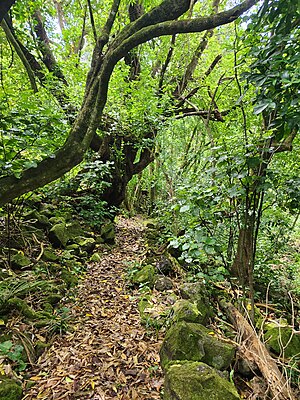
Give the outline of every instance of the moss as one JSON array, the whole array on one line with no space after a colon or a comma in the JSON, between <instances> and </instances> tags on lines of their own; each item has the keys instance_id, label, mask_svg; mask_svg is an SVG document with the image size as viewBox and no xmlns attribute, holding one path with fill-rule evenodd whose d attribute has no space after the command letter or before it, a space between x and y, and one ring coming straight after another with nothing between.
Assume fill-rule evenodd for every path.
<instances>
[{"instance_id":1,"label":"moss","mask_svg":"<svg viewBox=\"0 0 300 400\"><path fill-rule=\"evenodd\" d=\"M203 363L199 362L193 362L189 363L177 363L169 366L166 372L165 381L165 389L164 400L234 400L241 399L240 398L233 384L221 377L219 375L214 369Z\"/></svg>"},{"instance_id":2,"label":"moss","mask_svg":"<svg viewBox=\"0 0 300 400\"><path fill-rule=\"evenodd\" d=\"M300 354L300 335L295 333L291 327L287 326L269 326L264 336L267 346L278 355L280 355L288 358L293 357Z\"/></svg>"},{"instance_id":3,"label":"moss","mask_svg":"<svg viewBox=\"0 0 300 400\"><path fill-rule=\"evenodd\" d=\"M102 258L101 254L96 252L97 253L95 253L90 257L90 261L93 262L100 262Z\"/></svg>"},{"instance_id":4,"label":"moss","mask_svg":"<svg viewBox=\"0 0 300 400\"><path fill-rule=\"evenodd\" d=\"M197 282L195 283L186 283L180 287L180 293L183 299L186 299L196 304L199 311L201 315L200 323L205 325L209 318L213 316L213 311L209 303L208 295L206 289L202 283Z\"/></svg>"},{"instance_id":5,"label":"moss","mask_svg":"<svg viewBox=\"0 0 300 400\"><path fill-rule=\"evenodd\" d=\"M12 255L11 259L12 267L15 268L23 268L27 267L31 264L31 260L26 256L23 254L19 252L13 255Z\"/></svg>"},{"instance_id":6,"label":"moss","mask_svg":"<svg viewBox=\"0 0 300 400\"><path fill-rule=\"evenodd\" d=\"M9 310L17 310L27 318L30 320L35 319L38 317L37 313L23 300L16 297L8 300L7 304Z\"/></svg>"},{"instance_id":7,"label":"moss","mask_svg":"<svg viewBox=\"0 0 300 400\"><path fill-rule=\"evenodd\" d=\"M113 222L109 221L107 222L101 226L100 234L105 243L113 244L115 239L115 227Z\"/></svg>"},{"instance_id":8,"label":"moss","mask_svg":"<svg viewBox=\"0 0 300 400\"><path fill-rule=\"evenodd\" d=\"M49 234L49 238L52 244L56 247L65 247L69 239L69 237L66 226L65 222L61 222L56 224L50 229Z\"/></svg>"},{"instance_id":9,"label":"moss","mask_svg":"<svg viewBox=\"0 0 300 400\"><path fill-rule=\"evenodd\" d=\"M58 257L54 251L50 249L45 249L43 253L42 258L45 261L54 261L58 260Z\"/></svg>"},{"instance_id":10,"label":"moss","mask_svg":"<svg viewBox=\"0 0 300 400\"><path fill-rule=\"evenodd\" d=\"M56 305L62 298L62 295L58 293L51 293L53 294L49 294L45 299L46 302L48 303L52 306Z\"/></svg>"},{"instance_id":11,"label":"moss","mask_svg":"<svg viewBox=\"0 0 300 400\"><path fill-rule=\"evenodd\" d=\"M182 321L171 326L164 339L160 352L161 364L164 369L170 361L177 360L202 361L219 370L227 369L232 361L235 353L235 350L233 346L225 342L219 340L214 337L214 333L203 326L195 323L189 323Z\"/></svg>"},{"instance_id":12,"label":"moss","mask_svg":"<svg viewBox=\"0 0 300 400\"><path fill-rule=\"evenodd\" d=\"M96 244L95 239L89 237L89 238L82 237L78 237L74 239L76 244L78 244L80 247L81 251L86 251L87 253L91 253L95 247Z\"/></svg>"},{"instance_id":13,"label":"moss","mask_svg":"<svg viewBox=\"0 0 300 400\"><path fill-rule=\"evenodd\" d=\"M150 265L146 265L139 271L138 271L134 274L132 278L132 282L136 284L149 284L150 288L151 287L154 285L156 273L154 266Z\"/></svg>"},{"instance_id":14,"label":"moss","mask_svg":"<svg viewBox=\"0 0 300 400\"><path fill-rule=\"evenodd\" d=\"M21 387L15 380L6 378L4 377L0 377L0 399L3 400L21 400L23 396Z\"/></svg>"},{"instance_id":15,"label":"moss","mask_svg":"<svg viewBox=\"0 0 300 400\"><path fill-rule=\"evenodd\" d=\"M51 344L52 343L46 343L41 341L37 341L35 345L35 352L37 357L40 357L43 353Z\"/></svg>"},{"instance_id":16,"label":"moss","mask_svg":"<svg viewBox=\"0 0 300 400\"><path fill-rule=\"evenodd\" d=\"M68 288L76 286L78 282L78 277L73 274L69 271L65 269L64 268L61 272L60 277L65 283L67 287Z\"/></svg>"},{"instance_id":17,"label":"moss","mask_svg":"<svg viewBox=\"0 0 300 400\"><path fill-rule=\"evenodd\" d=\"M201 315L196 305L197 304L192 303L187 300L181 299L176 302L173 306L174 315L173 318L174 321L199 322L200 324L202 320Z\"/></svg>"}]
</instances>

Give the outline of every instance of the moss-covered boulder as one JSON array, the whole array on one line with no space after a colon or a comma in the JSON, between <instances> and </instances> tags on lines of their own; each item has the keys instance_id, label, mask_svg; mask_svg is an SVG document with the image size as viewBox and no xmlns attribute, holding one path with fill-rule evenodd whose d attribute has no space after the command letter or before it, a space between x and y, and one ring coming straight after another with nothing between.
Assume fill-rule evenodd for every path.
<instances>
[{"instance_id":1,"label":"moss-covered boulder","mask_svg":"<svg viewBox=\"0 0 300 400\"><path fill-rule=\"evenodd\" d=\"M174 324L168 331L163 342L160 352L160 358L162 367L165 368L169 362L176 360L201 361L219 370L227 369L232 362L235 354L235 348L231 345L214 337L214 332L197 323L190 323L182 321Z\"/></svg>"},{"instance_id":2,"label":"moss-covered boulder","mask_svg":"<svg viewBox=\"0 0 300 400\"><path fill-rule=\"evenodd\" d=\"M201 314L201 323L205 325L209 318L213 316L213 311L209 303L209 300L206 289L202 283L197 282L195 283L187 283L183 284L180 288L180 294L183 299L186 299L196 304L198 309Z\"/></svg>"},{"instance_id":3,"label":"moss-covered boulder","mask_svg":"<svg viewBox=\"0 0 300 400\"><path fill-rule=\"evenodd\" d=\"M24 268L28 267L31 263L31 262L30 258L26 256L21 252L17 252L11 256L11 264L13 268Z\"/></svg>"},{"instance_id":4,"label":"moss-covered boulder","mask_svg":"<svg viewBox=\"0 0 300 400\"><path fill-rule=\"evenodd\" d=\"M135 273L132 278L132 282L135 284L147 284L151 287L153 287L155 281L156 271L153 265L146 265L140 270Z\"/></svg>"},{"instance_id":5,"label":"moss-covered boulder","mask_svg":"<svg viewBox=\"0 0 300 400\"><path fill-rule=\"evenodd\" d=\"M85 232L83 228L81 223L79 221L73 220L75 221L69 222L66 225L67 232L68 231L69 238L73 239L80 236L83 237L85 236Z\"/></svg>"},{"instance_id":6,"label":"moss-covered boulder","mask_svg":"<svg viewBox=\"0 0 300 400\"><path fill-rule=\"evenodd\" d=\"M190 301L183 299L176 301L172 308L174 313L173 318L174 321L179 321L194 322L201 323L202 321L202 316L195 303L191 303Z\"/></svg>"},{"instance_id":7,"label":"moss-covered boulder","mask_svg":"<svg viewBox=\"0 0 300 400\"><path fill-rule=\"evenodd\" d=\"M64 247L66 246L69 239L69 237L65 222L61 222L52 226L52 227L49 232L49 239L51 242L55 247Z\"/></svg>"},{"instance_id":8,"label":"moss-covered boulder","mask_svg":"<svg viewBox=\"0 0 300 400\"><path fill-rule=\"evenodd\" d=\"M278 355L288 358L293 357L300 354L300 334L294 331L292 327L286 326L274 326L272 323L269 327L267 324L267 330L264 336L265 341L269 349L274 352Z\"/></svg>"},{"instance_id":9,"label":"moss-covered boulder","mask_svg":"<svg viewBox=\"0 0 300 400\"><path fill-rule=\"evenodd\" d=\"M234 385L219 375L216 370L205 364L200 362L189 362L170 365L166 370L165 381L165 387L164 400L239 400L240 398Z\"/></svg>"},{"instance_id":10,"label":"moss-covered boulder","mask_svg":"<svg viewBox=\"0 0 300 400\"><path fill-rule=\"evenodd\" d=\"M113 244L115 239L115 226L113 222L111 221L106 221L108 222L104 223L101 227L100 233L101 237L105 243Z\"/></svg>"},{"instance_id":11,"label":"moss-covered boulder","mask_svg":"<svg viewBox=\"0 0 300 400\"><path fill-rule=\"evenodd\" d=\"M19 383L12 379L9 379L5 377L0 376L0 399L3 400L21 400L23 396L22 389Z\"/></svg>"}]
</instances>

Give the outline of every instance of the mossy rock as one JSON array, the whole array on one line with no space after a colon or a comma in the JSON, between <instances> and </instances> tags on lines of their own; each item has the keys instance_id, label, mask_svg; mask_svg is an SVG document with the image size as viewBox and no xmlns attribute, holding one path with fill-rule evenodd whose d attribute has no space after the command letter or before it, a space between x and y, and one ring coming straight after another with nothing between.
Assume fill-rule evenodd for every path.
<instances>
[{"instance_id":1,"label":"mossy rock","mask_svg":"<svg viewBox=\"0 0 300 400\"><path fill-rule=\"evenodd\" d=\"M66 250L67 250L73 254L78 255L80 254L80 246L78 244L74 243L66 246Z\"/></svg>"},{"instance_id":2,"label":"mossy rock","mask_svg":"<svg viewBox=\"0 0 300 400\"><path fill-rule=\"evenodd\" d=\"M37 227L38 228L46 229L50 227L51 225L51 224L47 216L42 214L35 210L33 210L29 212L25 217L26 220L33 220L33 225Z\"/></svg>"},{"instance_id":3,"label":"mossy rock","mask_svg":"<svg viewBox=\"0 0 300 400\"><path fill-rule=\"evenodd\" d=\"M86 235L85 234L85 232L83 228L82 229L82 224L78 221L72 221L71 223L67 223L66 226L70 239L74 239L77 237Z\"/></svg>"},{"instance_id":4,"label":"mossy rock","mask_svg":"<svg viewBox=\"0 0 300 400\"><path fill-rule=\"evenodd\" d=\"M189 362L187 363L178 363L170 365L166 370L164 400L239 400L240 398L234 385L219 375L216 370L201 362Z\"/></svg>"},{"instance_id":5,"label":"mossy rock","mask_svg":"<svg viewBox=\"0 0 300 400\"><path fill-rule=\"evenodd\" d=\"M175 322L182 321L191 322L202 323L203 321L202 315L200 311L198 309L196 304L184 299L180 299L182 300L179 300L172 306L174 314L173 317L173 321L177 321Z\"/></svg>"},{"instance_id":6,"label":"mossy rock","mask_svg":"<svg viewBox=\"0 0 300 400\"><path fill-rule=\"evenodd\" d=\"M45 249L42 256L42 260L45 261L57 261L59 257L57 255L52 249Z\"/></svg>"},{"instance_id":7,"label":"mossy rock","mask_svg":"<svg viewBox=\"0 0 300 400\"><path fill-rule=\"evenodd\" d=\"M96 244L95 239L88 237L90 238L87 238L79 236L74 239L75 243L78 244L82 252L84 252L91 253L94 249Z\"/></svg>"},{"instance_id":8,"label":"mossy rock","mask_svg":"<svg viewBox=\"0 0 300 400\"><path fill-rule=\"evenodd\" d=\"M63 217L51 216L53 217L49 218L49 221L52 225L61 224L61 223L66 224L66 219Z\"/></svg>"},{"instance_id":9,"label":"mossy rock","mask_svg":"<svg viewBox=\"0 0 300 400\"><path fill-rule=\"evenodd\" d=\"M64 247L66 246L69 239L69 237L65 222L61 222L56 224L50 229L49 234L49 239L53 245L53 246L58 247Z\"/></svg>"},{"instance_id":10,"label":"mossy rock","mask_svg":"<svg viewBox=\"0 0 300 400\"><path fill-rule=\"evenodd\" d=\"M168 277L161 275L160 275L156 277L154 286L157 291L163 292L169 290L171 290L174 286L174 285L171 279Z\"/></svg>"},{"instance_id":11,"label":"mossy rock","mask_svg":"<svg viewBox=\"0 0 300 400\"><path fill-rule=\"evenodd\" d=\"M76 286L78 282L78 277L73 274L69 271L65 269L63 269L60 274L60 278L64 281L67 287L68 288Z\"/></svg>"},{"instance_id":12,"label":"mossy rock","mask_svg":"<svg viewBox=\"0 0 300 400\"><path fill-rule=\"evenodd\" d=\"M190 323L182 321L171 326L166 335L160 351L160 358L162 367L165 368L171 361L178 360L201 361L219 370L227 369L232 362L235 354L235 349L232 345L222 341L214 337L214 332L197 323Z\"/></svg>"},{"instance_id":13,"label":"mossy rock","mask_svg":"<svg viewBox=\"0 0 300 400\"><path fill-rule=\"evenodd\" d=\"M153 265L146 265L140 270L135 273L132 278L132 282L135 284L139 284L139 285L143 284L147 284L151 287L153 287L155 281L156 271Z\"/></svg>"},{"instance_id":14,"label":"mossy rock","mask_svg":"<svg viewBox=\"0 0 300 400\"><path fill-rule=\"evenodd\" d=\"M90 256L90 261L93 262L100 262L102 258L102 255L101 254L96 252L97 253L92 254L91 258Z\"/></svg>"},{"instance_id":15,"label":"mossy rock","mask_svg":"<svg viewBox=\"0 0 300 400\"><path fill-rule=\"evenodd\" d=\"M51 343L47 343L40 340L35 343L35 349L36 357L40 357L44 352L46 349L50 347Z\"/></svg>"},{"instance_id":16,"label":"mossy rock","mask_svg":"<svg viewBox=\"0 0 300 400\"><path fill-rule=\"evenodd\" d=\"M9 311L16 310L18 311L28 319L31 320L35 319L39 317L39 314L32 309L26 302L26 301L21 299L17 297L16 297L9 299L6 303L6 309Z\"/></svg>"},{"instance_id":17,"label":"mossy rock","mask_svg":"<svg viewBox=\"0 0 300 400\"><path fill-rule=\"evenodd\" d=\"M0 399L3 400L21 400L23 396L22 389L21 385L17 382L15 380L0 376Z\"/></svg>"},{"instance_id":18,"label":"mossy rock","mask_svg":"<svg viewBox=\"0 0 300 400\"><path fill-rule=\"evenodd\" d=\"M104 241L106 243L113 244L115 240L115 226L113 222L112 221L108 221L101 226L100 233L101 237Z\"/></svg>"},{"instance_id":19,"label":"mossy rock","mask_svg":"<svg viewBox=\"0 0 300 400\"><path fill-rule=\"evenodd\" d=\"M28 267L31 263L31 262L30 258L26 256L22 253L21 252L17 252L17 253L12 255L11 258L11 263L13 268L24 268Z\"/></svg>"},{"instance_id":20,"label":"mossy rock","mask_svg":"<svg viewBox=\"0 0 300 400\"><path fill-rule=\"evenodd\" d=\"M199 311L201 315L201 323L205 325L210 317L212 317L214 313L210 305L206 289L203 284L197 282L195 283L187 283L183 284L180 288L180 294L182 298L190 301L191 302L196 304Z\"/></svg>"},{"instance_id":21,"label":"mossy rock","mask_svg":"<svg viewBox=\"0 0 300 400\"><path fill-rule=\"evenodd\" d=\"M146 309L151 308L153 307L153 303L151 303L151 297L150 295L142 297L139 301L138 306L138 308L139 312L142 319L144 318L148 318L148 316L145 312Z\"/></svg>"},{"instance_id":22,"label":"mossy rock","mask_svg":"<svg viewBox=\"0 0 300 400\"><path fill-rule=\"evenodd\" d=\"M264 338L268 348L269 348L278 355L283 356L286 358L290 358L295 356L300 355L300 335L293 330L292 327L286 326L271 326L267 330L265 334L264 333Z\"/></svg>"},{"instance_id":23,"label":"mossy rock","mask_svg":"<svg viewBox=\"0 0 300 400\"><path fill-rule=\"evenodd\" d=\"M61 294L57 293L51 293L53 294L49 294L45 299L45 302L50 304L52 306L56 305L61 300L63 296Z\"/></svg>"}]
</instances>

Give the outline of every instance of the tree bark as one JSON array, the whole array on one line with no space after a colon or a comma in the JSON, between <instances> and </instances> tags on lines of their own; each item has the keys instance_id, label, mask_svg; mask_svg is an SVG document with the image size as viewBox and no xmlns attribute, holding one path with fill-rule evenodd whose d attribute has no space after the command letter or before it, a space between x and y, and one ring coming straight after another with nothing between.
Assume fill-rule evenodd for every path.
<instances>
[{"instance_id":1,"label":"tree bark","mask_svg":"<svg viewBox=\"0 0 300 400\"><path fill-rule=\"evenodd\" d=\"M16 1L17 0L2 0L0 3L0 22L1 22L10 9Z\"/></svg>"}]
</instances>

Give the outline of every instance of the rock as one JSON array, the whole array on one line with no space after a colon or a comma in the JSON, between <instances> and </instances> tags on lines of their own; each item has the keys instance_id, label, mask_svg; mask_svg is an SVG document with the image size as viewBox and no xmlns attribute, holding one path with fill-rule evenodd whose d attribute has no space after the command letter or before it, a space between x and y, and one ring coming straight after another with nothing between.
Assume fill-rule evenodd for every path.
<instances>
[{"instance_id":1,"label":"rock","mask_svg":"<svg viewBox=\"0 0 300 400\"><path fill-rule=\"evenodd\" d=\"M202 321L202 316L195 303L192 303L187 300L183 299L180 300L179 300L173 305L173 309L174 313L173 320L177 322L177 321L196 322L201 323Z\"/></svg>"},{"instance_id":2,"label":"rock","mask_svg":"<svg viewBox=\"0 0 300 400\"><path fill-rule=\"evenodd\" d=\"M42 260L45 261L57 261L59 257L56 254L52 249L45 249L42 256Z\"/></svg>"},{"instance_id":3,"label":"rock","mask_svg":"<svg viewBox=\"0 0 300 400\"><path fill-rule=\"evenodd\" d=\"M208 297L206 294L206 289L203 284L197 282L195 283L186 283L181 286L179 290L182 298L189 300L194 303L196 303L198 309L201 314L201 319L200 323L205 325L209 318L213 316L213 311L209 303Z\"/></svg>"},{"instance_id":4,"label":"rock","mask_svg":"<svg viewBox=\"0 0 300 400\"><path fill-rule=\"evenodd\" d=\"M0 376L0 399L3 400L21 400L23 396L22 389L21 387L15 380L6 378L7 377Z\"/></svg>"},{"instance_id":5,"label":"rock","mask_svg":"<svg viewBox=\"0 0 300 400\"><path fill-rule=\"evenodd\" d=\"M65 283L67 287L68 288L76 286L78 282L78 280L77 276L73 275L71 272L66 269L62 269L61 274L60 272L60 277Z\"/></svg>"},{"instance_id":6,"label":"rock","mask_svg":"<svg viewBox=\"0 0 300 400\"><path fill-rule=\"evenodd\" d=\"M174 324L168 331L163 342L160 352L160 358L162 367L165 368L170 361L177 360L201 361L219 370L227 369L232 362L235 354L235 349L233 346L214 337L214 332L197 323L189 323L182 321Z\"/></svg>"},{"instance_id":7,"label":"rock","mask_svg":"<svg viewBox=\"0 0 300 400\"><path fill-rule=\"evenodd\" d=\"M79 236L74 239L75 243L79 245L81 249L81 251L86 251L87 253L91 253L95 247L96 244L95 239L82 237Z\"/></svg>"},{"instance_id":8,"label":"rock","mask_svg":"<svg viewBox=\"0 0 300 400\"><path fill-rule=\"evenodd\" d=\"M150 296L145 296L140 299L138 304L138 308L140 315L142 319L144 318L148 318L149 316L150 315L145 315L145 310L149 309L153 307L153 303L151 301L151 296L149 295Z\"/></svg>"},{"instance_id":9,"label":"rock","mask_svg":"<svg viewBox=\"0 0 300 400\"><path fill-rule=\"evenodd\" d=\"M150 265L146 265L140 270L135 273L132 278L132 282L135 284L147 284L151 287L153 286L155 279L155 274L156 272L154 266Z\"/></svg>"},{"instance_id":10,"label":"rock","mask_svg":"<svg viewBox=\"0 0 300 400\"><path fill-rule=\"evenodd\" d=\"M78 244L74 243L66 246L66 251L67 249L70 253L74 253L75 255L79 255L80 253L80 246Z\"/></svg>"},{"instance_id":11,"label":"rock","mask_svg":"<svg viewBox=\"0 0 300 400\"><path fill-rule=\"evenodd\" d=\"M100 262L102 258L101 254L96 252L97 253L95 253L90 257L90 261L93 262Z\"/></svg>"},{"instance_id":12,"label":"rock","mask_svg":"<svg viewBox=\"0 0 300 400\"><path fill-rule=\"evenodd\" d=\"M165 387L164 400L239 400L240 398L234 385L223 378L211 367L201 362L189 362L170 365L166 370L165 381Z\"/></svg>"},{"instance_id":13,"label":"rock","mask_svg":"<svg viewBox=\"0 0 300 400\"><path fill-rule=\"evenodd\" d=\"M50 221L49 220L46 215L41 214L37 211L35 210L33 210L29 212L25 217L26 220L33 220L33 225L37 227L38 228L46 229L50 227L51 225Z\"/></svg>"},{"instance_id":14,"label":"rock","mask_svg":"<svg viewBox=\"0 0 300 400\"><path fill-rule=\"evenodd\" d=\"M70 239L76 239L74 238L81 236L82 238L85 234L85 232L80 222L78 221L73 221L66 224L66 228Z\"/></svg>"},{"instance_id":15,"label":"rock","mask_svg":"<svg viewBox=\"0 0 300 400\"><path fill-rule=\"evenodd\" d=\"M173 271L173 266L171 260L165 256L161 256L160 260L156 262L156 268L160 274L166 275L170 275Z\"/></svg>"},{"instance_id":16,"label":"rock","mask_svg":"<svg viewBox=\"0 0 300 400\"><path fill-rule=\"evenodd\" d=\"M49 221L52 225L61 224L61 223L66 224L66 219L63 217L58 217L54 216L50 218L49 217Z\"/></svg>"},{"instance_id":17,"label":"rock","mask_svg":"<svg viewBox=\"0 0 300 400\"><path fill-rule=\"evenodd\" d=\"M68 233L67 231L65 222L61 222L56 224L50 229L49 234L49 239L54 246L57 247L65 247L69 239Z\"/></svg>"},{"instance_id":18,"label":"rock","mask_svg":"<svg viewBox=\"0 0 300 400\"><path fill-rule=\"evenodd\" d=\"M238 373L243 376L249 379L253 377L254 375L258 375L259 374L259 370L255 362L253 361L247 360L243 358L239 358L236 364L235 368Z\"/></svg>"},{"instance_id":19,"label":"rock","mask_svg":"<svg viewBox=\"0 0 300 400\"><path fill-rule=\"evenodd\" d=\"M100 233L101 237L104 241L106 243L113 244L115 239L115 227L113 222L112 221L108 221L101 226Z\"/></svg>"},{"instance_id":20,"label":"rock","mask_svg":"<svg viewBox=\"0 0 300 400\"><path fill-rule=\"evenodd\" d=\"M11 263L13 268L24 268L28 267L31 263L31 260L21 252L17 252L11 256Z\"/></svg>"},{"instance_id":21,"label":"rock","mask_svg":"<svg viewBox=\"0 0 300 400\"><path fill-rule=\"evenodd\" d=\"M288 326L276 326L272 325L269 327L267 327L267 331L264 335L264 339L268 348L269 348L278 355L282 357L289 358L294 357L300 354L300 334L295 332L292 327Z\"/></svg>"},{"instance_id":22,"label":"rock","mask_svg":"<svg viewBox=\"0 0 300 400\"><path fill-rule=\"evenodd\" d=\"M163 276L158 276L155 281L154 288L155 286L155 289L161 292L168 291L166 290L171 290L174 286L172 281L170 278Z\"/></svg>"}]
</instances>

